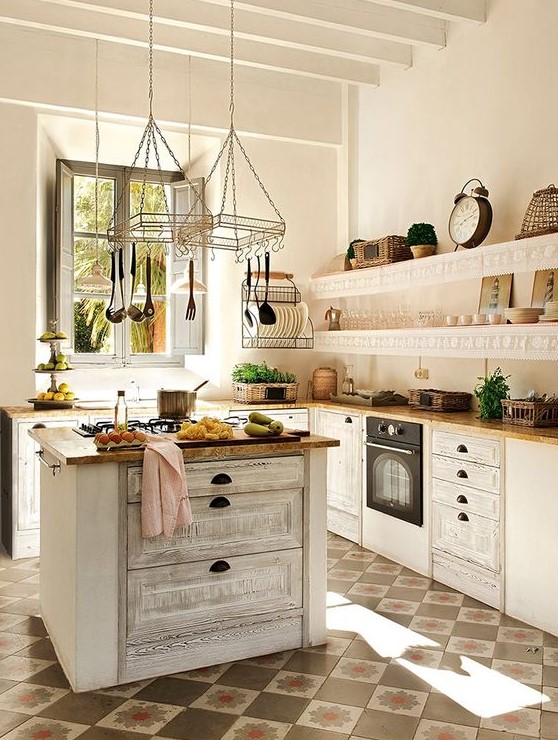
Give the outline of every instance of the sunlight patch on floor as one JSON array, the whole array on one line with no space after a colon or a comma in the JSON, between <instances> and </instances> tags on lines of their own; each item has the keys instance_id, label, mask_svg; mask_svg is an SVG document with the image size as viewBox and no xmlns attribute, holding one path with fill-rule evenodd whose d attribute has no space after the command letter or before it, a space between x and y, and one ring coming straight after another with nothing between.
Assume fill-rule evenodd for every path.
<instances>
[{"instance_id":1,"label":"sunlight patch on floor","mask_svg":"<svg viewBox=\"0 0 558 740\"><path fill-rule=\"evenodd\" d=\"M549 701L549 697L534 689L462 655L460 673L450 668L432 668L415 664L402 657L409 648L426 647L440 647L438 643L360 605L351 603L348 599L333 592L328 592L327 628L358 633L380 656L395 658L396 662L475 715L486 719Z\"/></svg>"}]
</instances>

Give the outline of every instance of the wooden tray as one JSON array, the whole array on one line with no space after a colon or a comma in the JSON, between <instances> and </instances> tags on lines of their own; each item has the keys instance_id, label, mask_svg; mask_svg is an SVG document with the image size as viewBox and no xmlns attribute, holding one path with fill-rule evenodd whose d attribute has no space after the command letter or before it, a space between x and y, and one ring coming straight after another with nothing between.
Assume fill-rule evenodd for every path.
<instances>
[{"instance_id":1,"label":"wooden tray","mask_svg":"<svg viewBox=\"0 0 558 740\"><path fill-rule=\"evenodd\" d=\"M240 443L244 445L263 444L279 444L289 442L299 442L302 436L284 431L281 435L265 437L254 437L247 435L243 430L237 429L233 429L233 438L220 440L202 439L190 440L186 439L180 440L176 438L176 434L167 436L180 447L185 448L213 447L224 446L232 446Z\"/></svg>"}]
</instances>

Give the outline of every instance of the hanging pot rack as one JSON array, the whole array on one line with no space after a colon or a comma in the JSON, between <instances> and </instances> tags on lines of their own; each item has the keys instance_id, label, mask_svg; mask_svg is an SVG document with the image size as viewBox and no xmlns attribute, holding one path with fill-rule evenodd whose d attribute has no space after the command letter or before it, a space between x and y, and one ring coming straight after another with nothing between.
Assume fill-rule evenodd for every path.
<instances>
[{"instance_id":1,"label":"hanging pot rack","mask_svg":"<svg viewBox=\"0 0 558 740\"><path fill-rule=\"evenodd\" d=\"M156 121L153 114L153 99L154 95L153 72L153 0L149 0L149 41L148 45L149 89L149 112L148 119L121 195L111 218L107 232L108 248L112 251L121 249L127 244L143 242L150 244L160 244L169 245L176 242L176 238L180 229L190 227L209 228L213 221L211 213L203 205L202 195L183 170ZM182 177L192 189L194 195L193 204L188 214L177 214L169 211L161 167L158 140L166 150ZM139 211L130 217L117 223L117 217L125 193L144 147L145 153ZM151 150L155 156L164 202L164 212L145 212L146 180Z\"/></svg>"},{"instance_id":2,"label":"hanging pot rack","mask_svg":"<svg viewBox=\"0 0 558 740\"><path fill-rule=\"evenodd\" d=\"M224 183L219 213L205 219L196 218L191 211L186 218L186 222L179 227L176 237L175 246L179 254L191 257L198 247L234 251L237 263L261 252L270 250L277 251L282 248L285 231L285 222L254 167L235 129L234 120L235 103L234 98L234 0L230 0L230 100L229 104L230 124L228 133L206 180L206 186L210 182L222 159L226 156ZM238 148L263 194L277 217L275 220L239 215L237 209L237 197L235 147ZM229 186L231 194L229 199Z\"/></svg>"}]
</instances>

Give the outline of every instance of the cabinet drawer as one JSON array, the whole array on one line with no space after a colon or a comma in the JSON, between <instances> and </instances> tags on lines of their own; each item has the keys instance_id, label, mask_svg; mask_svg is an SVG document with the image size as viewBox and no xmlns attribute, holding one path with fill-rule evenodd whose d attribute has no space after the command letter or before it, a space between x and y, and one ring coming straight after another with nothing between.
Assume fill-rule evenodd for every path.
<instances>
[{"instance_id":1,"label":"cabinet drawer","mask_svg":"<svg viewBox=\"0 0 558 740\"><path fill-rule=\"evenodd\" d=\"M497 521L471 513L467 513L439 503L433 502L432 507L432 547L447 553L451 553L459 557L497 572L499 568L499 526Z\"/></svg>"},{"instance_id":2,"label":"cabinet drawer","mask_svg":"<svg viewBox=\"0 0 558 740\"><path fill-rule=\"evenodd\" d=\"M443 432L434 430L432 436L432 450L434 454L455 458L467 462L476 462L498 467L500 463L500 445L499 440L490 438L476 437L465 435Z\"/></svg>"},{"instance_id":3,"label":"cabinet drawer","mask_svg":"<svg viewBox=\"0 0 558 740\"><path fill-rule=\"evenodd\" d=\"M432 477L459 484L466 487L478 488L498 494L499 490L500 473L499 468L468 461L462 461L444 457L436 454L432 456Z\"/></svg>"},{"instance_id":4,"label":"cabinet drawer","mask_svg":"<svg viewBox=\"0 0 558 740\"><path fill-rule=\"evenodd\" d=\"M304 476L303 456L297 455L270 458L258 458L238 459L210 462L185 462L186 480L190 497L213 495L228 495L234 493L275 490L302 487ZM128 502L141 500L142 466L130 466L127 472Z\"/></svg>"},{"instance_id":5,"label":"cabinet drawer","mask_svg":"<svg viewBox=\"0 0 558 740\"><path fill-rule=\"evenodd\" d=\"M222 623L257 614L263 615L302 607L302 548L220 559L217 552L214 559L192 563L128 571L128 600L127 633L128 637L155 633L170 629L185 629L196 626L211 625L218 621Z\"/></svg>"},{"instance_id":6,"label":"cabinet drawer","mask_svg":"<svg viewBox=\"0 0 558 740\"><path fill-rule=\"evenodd\" d=\"M499 520L500 497L492 493L476 489L468 488L459 484L434 478L432 482L432 497L433 501L447 505L469 514L471 513L487 517L494 520Z\"/></svg>"},{"instance_id":7,"label":"cabinet drawer","mask_svg":"<svg viewBox=\"0 0 558 740\"><path fill-rule=\"evenodd\" d=\"M302 488L288 490L226 495L202 496L191 499L194 524L180 529L171 540L160 536L144 540L141 535L141 502L128 505L128 568L141 568L156 565L169 565L175 563L197 561L213 557L216 552L225 553L229 556L300 547L302 543Z\"/></svg>"},{"instance_id":8,"label":"cabinet drawer","mask_svg":"<svg viewBox=\"0 0 558 740\"><path fill-rule=\"evenodd\" d=\"M478 566L466 562L460 559L433 551L433 570L432 577L436 580L472 597L473 598L497 609L501 609L501 592L499 576Z\"/></svg>"}]
</instances>

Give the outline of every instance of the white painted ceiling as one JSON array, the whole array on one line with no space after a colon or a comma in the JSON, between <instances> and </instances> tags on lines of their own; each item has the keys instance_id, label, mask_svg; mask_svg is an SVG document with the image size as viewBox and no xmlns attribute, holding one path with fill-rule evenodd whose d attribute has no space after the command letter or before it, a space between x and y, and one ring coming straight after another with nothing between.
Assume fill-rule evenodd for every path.
<instances>
[{"instance_id":1,"label":"white painted ceiling","mask_svg":"<svg viewBox=\"0 0 558 740\"><path fill-rule=\"evenodd\" d=\"M307 77L374 86L380 84L382 72L385 68L405 69L412 65L414 49L421 48L440 49L446 46L449 24L482 24L485 20L486 0L235 0L235 59L237 64ZM148 0L0 0L0 24L17 26L71 36L99 39L117 45L147 47ZM165 52L227 62L229 57L230 0L154 0L154 48Z\"/></svg>"}]
</instances>

